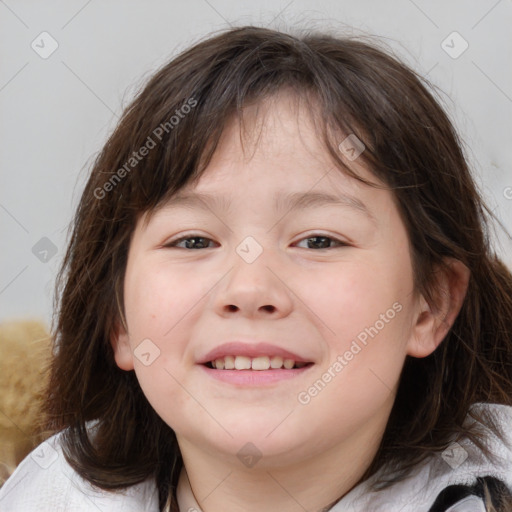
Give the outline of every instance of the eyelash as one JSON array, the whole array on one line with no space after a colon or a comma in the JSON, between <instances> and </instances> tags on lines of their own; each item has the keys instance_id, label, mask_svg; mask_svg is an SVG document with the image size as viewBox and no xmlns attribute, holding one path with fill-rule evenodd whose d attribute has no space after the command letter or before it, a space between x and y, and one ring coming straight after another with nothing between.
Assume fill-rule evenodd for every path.
<instances>
[{"instance_id":1,"label":"eyelash","mask_svg":"<svg viewBox=\"0 0 512 512\"><path fill-rule=\"evenodd\" d=\"M201 239L213 241L207 237L202 236L200 235L192 234L187 236L186 236L170 242L164 245L165 248L171 248L175 247L180 249L191 250L198 250L191 248L187 249L186 247L177 247L177 244L183 241L194 239ZM335 242L339 248L349 246L349 244L333 237L317 233L314 233L310 235L299 240L299 242L306 240L317 238L321 238L330 240ZM328 248L312 249L310 250L329 250L337 248L337 247L326 247Z\"/></svg>"}]
</instances>

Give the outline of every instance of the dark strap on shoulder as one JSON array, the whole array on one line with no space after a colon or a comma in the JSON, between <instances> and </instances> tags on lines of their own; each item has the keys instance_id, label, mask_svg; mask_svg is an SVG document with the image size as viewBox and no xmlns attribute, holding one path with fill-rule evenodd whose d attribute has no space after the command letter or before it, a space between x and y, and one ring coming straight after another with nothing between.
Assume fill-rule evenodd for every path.
<instances>
[{"instance_id":1,"label":"dark strap on shoulder","mask_svg":"<svg viewBox=\"0 0 512 512\"><path fill-rule=\"evenodd\" d=\"M486 510L491 510L488 505L492 504L496 512L512 512L512 490L507 487L504 482L495 478L490 476L476 478L476 482L473 486L461 485L452 485L445 488L438 496L428 512L446 512L448 509L469 496L475 496L481 499L483 504L487 506Z\"/></svg>"}]
</instances>

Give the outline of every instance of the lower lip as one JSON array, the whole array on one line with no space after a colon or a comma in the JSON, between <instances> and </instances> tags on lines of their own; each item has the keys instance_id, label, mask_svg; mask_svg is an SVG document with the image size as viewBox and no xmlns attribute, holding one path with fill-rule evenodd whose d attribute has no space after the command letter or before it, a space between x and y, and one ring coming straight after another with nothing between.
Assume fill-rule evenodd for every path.
<instances>
[{"instance_id":1,"label":"lower lip","mask_svg":"<svg viewBox=\"0 0 512 512\"><path fill-rule=\"evenodd\" d=\"M204 365L199 366L212 378L231 384L248 387L266 385L275 383L286 380L292 379L301 375L308 371L314 365L310 364L301 368L291 369L248 370L219 370L210 368Z\"/></svg>"}]
</instances>

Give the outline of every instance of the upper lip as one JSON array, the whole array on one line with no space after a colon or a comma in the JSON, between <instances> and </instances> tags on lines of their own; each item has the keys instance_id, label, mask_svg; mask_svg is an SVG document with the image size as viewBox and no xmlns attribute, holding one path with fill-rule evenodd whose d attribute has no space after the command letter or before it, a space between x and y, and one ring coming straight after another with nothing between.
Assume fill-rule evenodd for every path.
<instances>
[{"instance_id":1,"label":"upper lip","mask_svg":"<svg viewBox=\"0 0 512 512\"><path fill-rule=\"evenodd\" d=\"M297 354L273 344L265 342L251 343L246 343L238 341L232 341L221 344L207 353L198 360L198 364L204 364L228 356L244 356L254 358L260 356L279 356L285 359L290 359L296 362L302 362L307 363L312 361L310 359L306 359Z\"/></svg>"}]
</instances>

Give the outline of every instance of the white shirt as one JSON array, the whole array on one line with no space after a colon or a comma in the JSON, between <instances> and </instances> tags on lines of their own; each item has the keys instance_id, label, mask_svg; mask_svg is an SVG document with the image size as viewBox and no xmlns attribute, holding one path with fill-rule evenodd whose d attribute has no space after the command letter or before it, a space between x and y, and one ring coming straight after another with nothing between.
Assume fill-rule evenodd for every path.
<instances>
[{"instance_id":1,"label":"white shirt","mask_svg":"<svg viewBox=\"0 0 512 512\"><path fill-rule=\"evenodd\" d=\"M377 493L368 493L368 485L376 475L353 489L331 508L330 512L487 512L479 493L479 482L476 477L487 477L507 487L512 496L512 407L490 404L476 404L472 407L487 408L496 417L505 437L505 444L489 432L486 442L497 458L495 465L487 460L476 446L465 439L452 445L442 454L431 458L412 472L407 479ZM0 490L0 512L158 512L158 493L154 480L150 479L121 491L105 491L96 488L80 477L65 460L60 443L62 433L58 433L41 444L24 459ZM187 477L186 471L182 471L178 485L177 496L180 512L186 512L193 508L198 512L202 511L195 498ZM456 497L432 508L434 502L447 494L446 487L457 485Z\"/></svg>"}]
</instances>

